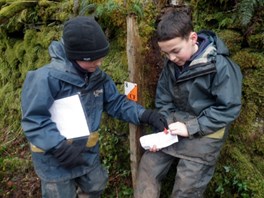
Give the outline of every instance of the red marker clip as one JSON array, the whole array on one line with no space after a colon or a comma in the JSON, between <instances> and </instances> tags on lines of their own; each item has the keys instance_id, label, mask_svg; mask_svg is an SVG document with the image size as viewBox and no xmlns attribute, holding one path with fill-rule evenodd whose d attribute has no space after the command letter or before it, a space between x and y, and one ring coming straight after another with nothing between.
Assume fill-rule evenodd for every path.
<instances>
[{"instance_id":1,"label":"red marker clip","mask_svg":"<svg viewBox=\"0 0 264 198\"><path fill-rule=\"evenodd\" d=\"M170 132L165 128L164 129L164 133L167 134Z\"/></svg>"}]
</instances>

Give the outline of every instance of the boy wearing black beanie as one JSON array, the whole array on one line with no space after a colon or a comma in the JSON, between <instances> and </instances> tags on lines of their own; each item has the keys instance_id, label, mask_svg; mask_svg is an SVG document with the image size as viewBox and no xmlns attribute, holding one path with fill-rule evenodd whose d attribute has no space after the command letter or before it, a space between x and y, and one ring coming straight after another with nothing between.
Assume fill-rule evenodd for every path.
<instances>
[{"instance_id":1,"label":"boy wearing black beanie","mask_svg":"<svg viewBox=\"0 0 264 198\"><path fill-rule=\"evenodd\" d=\"M147 110L140 105L127 99L125 95L121 95L118 91L112 79L104 72L99 67L109 50L109 43L99 24L91 17L80 16L65 22L62 41L53 41L49 47L49 51L51 59L50 63L34 71L29 71L25 80L22 91L22 125L25 135L30 143L35 170L41 181L42 197L55 197L72 198L76 197L76 186L89 197L96 198L100 197L107 184L108 178L107 172L101 164L99 154L98 131L103 111L107 113L111 116L136 125L143 123L149 124L159 131L162 131L167 125L166 120L158 113L151 110ZM59 129L57 124L52 118L52 114L50 110L57 101L66 99L77 96L81 104L90 134L87 136L82 136L78 137L79 131L72 130L69 134L77 138L68 138L63 135Z\"/></svg>"}]
</instances>

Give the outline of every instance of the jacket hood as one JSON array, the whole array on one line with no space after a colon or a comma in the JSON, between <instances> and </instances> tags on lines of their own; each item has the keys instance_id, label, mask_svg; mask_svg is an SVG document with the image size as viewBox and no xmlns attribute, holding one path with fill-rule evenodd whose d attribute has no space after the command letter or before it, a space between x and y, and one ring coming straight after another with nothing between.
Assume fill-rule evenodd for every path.
<instances>
[{"instance_id":1,"label":"jacket hood","mask_svg":"<svg viewBox=\"0 0 264 198\"><path fill-rule=\"evenodd\" d=\"M214 46L215 44L217 54L223 55L226 56L230 55L230 53L227 47L223 41L223 40L218 37L215 33L211 31L204 30L202 31L201 31L197 34L204 34L212 38L214 42Z\"/></svg>"},{"instance_id":2,"label":"jacket hood","mask_svg":"<svg viewBox=\"0 0 264 198\"><path fill-rule=\"evenodd\" d=\"M49 54L51 58L51 64L54 69L59 70L65 72L65 71L71 73L77 74L78 73L74 67L72 63L69 59L67 59L63 43L63 42L62 38L61 41L52 41L48 49L49 50Z\"/></svg>"},{"instance_id":3,"label":"jacket hood","mask_svg":"<svg viewBox=\"0 0 264 198\"><path fill-rule=\"evenodd\" d=\"M52 41L48 49L49 51L50 56L52 59L52 61L56 60L58 61L62 61L66 63L70 62L69 61L66 57L65 48L64 50L63 41L61 38L61 41Z\"/></svg>"}]
</instances>

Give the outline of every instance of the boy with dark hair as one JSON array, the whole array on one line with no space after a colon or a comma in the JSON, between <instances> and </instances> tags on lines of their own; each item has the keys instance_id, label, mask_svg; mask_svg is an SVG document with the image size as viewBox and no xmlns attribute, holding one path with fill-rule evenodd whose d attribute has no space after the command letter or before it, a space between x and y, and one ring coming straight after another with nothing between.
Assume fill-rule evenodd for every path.
<instances>
[{"instance_id":1,"label":"boy with dark hair","mask_svg":"<svg viewBox=\"0 0 264 198\"><path fill-rule=\"evenodd\" d=\"M226 46L215 33L208 31L203 31L198 33L194 32L191 17L184 12L176 11L172 11L165 14L161 19L157 28L158 44L162 53L165 55L165 64L157 85L155 104L158 111L167 118L169 126L169 130L171 134L178 135L179 141L165 148L158 150L154 145L150 150L145 152L140 162L135 193L135 198L158 198L160 194L160 185L161 181L166 175L172 164L177 164L176 168L177 172L175 177L175 181L171 197L180 198L184 197L189 198L203 197L204 192L213 175L218 156L227 136L230 125L238 116L241 108L241 98L242 76L239 66L229 59L229 52Z\"/></svg>"}]
</instances>

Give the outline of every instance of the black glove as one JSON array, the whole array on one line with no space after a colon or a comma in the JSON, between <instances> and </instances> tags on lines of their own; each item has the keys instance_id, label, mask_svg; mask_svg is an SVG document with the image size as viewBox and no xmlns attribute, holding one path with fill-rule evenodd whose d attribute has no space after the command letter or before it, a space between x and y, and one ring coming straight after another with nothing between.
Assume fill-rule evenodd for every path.
<instances>
[{"instance_id":1,"label":"black glove","mask_svg":"<svg viewBox=\"0 0 264 198\"><path fill-rule=\"evenodd\" d=\"M85 163L81 155L85 147L85 144L69 144L68 145L67 140L64 140L59 146L52 151L52 153L57 160L59 161L60 165L64 166L66 168L72 168Z\"/></svg>"},{"instance_id":2,"label":"black glove","mask_svg":"<svg viewBox=\"0 0 264 198\"><path fill-rule=\"evenodd\" d=\"M143 123L146 123L154 127L154 130L158 132L159 131L163 131L165 127L167 130L168 126L167 122L164 116L159 113L152 110L146 109L148 110L145 110L141 117L140 121Z\"/></svg>"}]
</instances>

